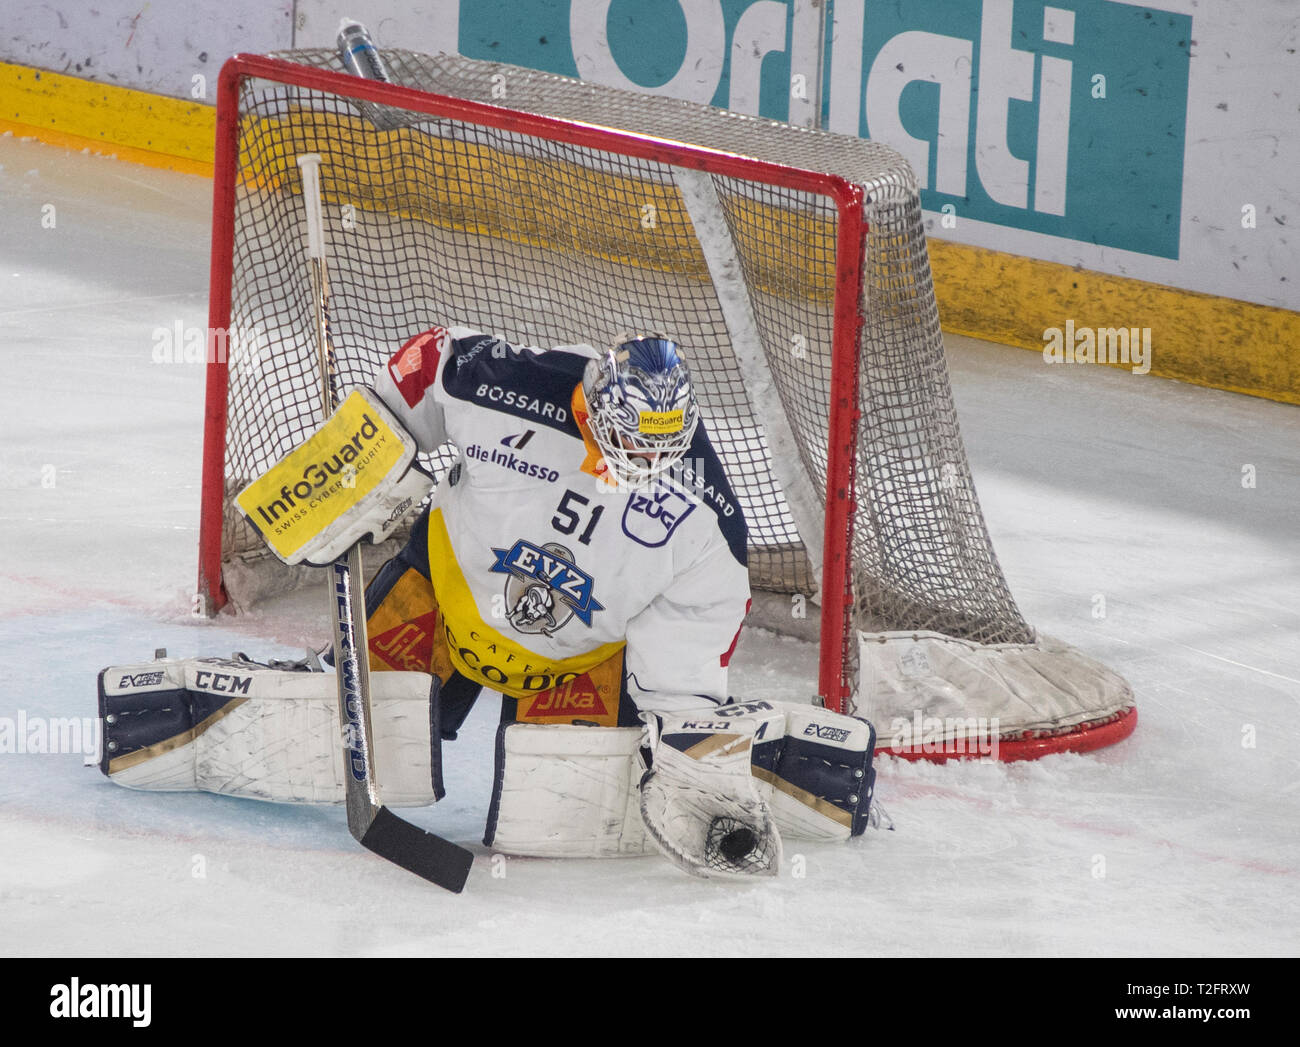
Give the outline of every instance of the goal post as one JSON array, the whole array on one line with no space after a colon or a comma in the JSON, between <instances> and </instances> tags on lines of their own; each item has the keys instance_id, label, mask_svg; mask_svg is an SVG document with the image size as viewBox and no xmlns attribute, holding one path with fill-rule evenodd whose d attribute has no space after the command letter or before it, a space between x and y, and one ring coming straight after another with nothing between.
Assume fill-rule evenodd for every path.
<instances>
[{"instance_id":1,"label":"goal post","mask_svg":"<svg viewBox=\"0 0 1300 1047\"><path fill-rule=\"evenodd\" d=\"M687 102L631 93L525 69L449 56L385 49L391 84L348 76L329 50L234 56L223 68L219 82L198 600L210 614L229 601L244 606L300 580L267 553L230 505L233 493L310 431L297 155L320 152L333 273L331 330L343 385L365 383L408 335L436 324L468 324L515 343L603 345L624 329L664 329L684 345L698 386L703 414L749 526L751 585L769 609L764 624L783 618L818 621L818 679L810 688L829 707L871 715L886 746L902 755L947 758L957 741L981 736L1001 746L997 756L1037 755L1116 741L1133 728L1132 691L1114 674L1065 645L1042 641L1023 620L997 563L970 476L950 392L917 190L900 156L877 143L783 125ZM927 720L961 721L934 754L920 744ZM449 448L421 463L436 476L454 459ZM909 724L903 743L890 746L890 723Z\"/></svg>"}]
</instances>

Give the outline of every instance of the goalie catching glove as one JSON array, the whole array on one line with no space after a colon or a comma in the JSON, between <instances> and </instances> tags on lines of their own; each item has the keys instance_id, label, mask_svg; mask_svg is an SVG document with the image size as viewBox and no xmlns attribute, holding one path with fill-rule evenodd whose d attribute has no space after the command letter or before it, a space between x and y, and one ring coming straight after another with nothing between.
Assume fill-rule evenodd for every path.
<instances>
[{"instance_id":1,"label":"goalie catching glove","mask_svg":"<svg viewBox=\"0 0 1300 1047\"><path fill-rule=\"evenodd\" d=\"M366 536L376 544L385 540L428 492L429 480L420 471L409 471L418 449L415 441L372 389L356 388L323 425L239 493L235 503L282 563L327 566Z\"/></svg>"},{"instance_id":2,"label":"goalie catching glove","mask_svg":"<svg viewBox=\"0 0 1300 1047\"><path fill-rule=\"evenodd\" d=\"M750 767L755 750L765 736L774 741L784 735L784 715L772 708L726 707L708 711L703 717L648 715L653 764L640 785L640 809L648 835L663 855L688 872L703 876L778 875L782 855L781 840L767 800L761 795Z\"/></svg>"}]
</instances>

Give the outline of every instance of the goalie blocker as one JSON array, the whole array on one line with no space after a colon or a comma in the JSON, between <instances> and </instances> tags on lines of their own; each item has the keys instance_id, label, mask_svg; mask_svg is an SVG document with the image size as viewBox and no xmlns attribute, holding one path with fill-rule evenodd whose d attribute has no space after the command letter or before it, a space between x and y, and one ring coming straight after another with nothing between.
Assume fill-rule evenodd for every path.
<instances>
[{"instance_id":1,"label":"goalie blocker","mask_svg":"<svg viewBox=\"0 0 1300 1047\"><path fill-rule=\"evenodd\" d=\"M324 423L238 494L235 505L283 564L327 566L364 538L378 545L389 537L428 492L429 478L412 467L418 449L415 441L371 388L355 388Z\"/></svg>"}]
</instances>

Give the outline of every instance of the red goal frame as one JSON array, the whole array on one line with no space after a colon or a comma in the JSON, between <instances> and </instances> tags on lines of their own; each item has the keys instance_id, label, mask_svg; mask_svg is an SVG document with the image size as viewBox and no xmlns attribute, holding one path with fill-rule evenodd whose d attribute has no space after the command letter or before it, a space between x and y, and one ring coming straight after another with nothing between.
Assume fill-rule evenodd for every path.
<instances>
[{"instance_id":1,"label":"red goal frame","mask_svg":"<svg viewBox=\"0 0 1300 1047\"><path fill-rule=\"evenodd\" d=\"M852 640L851 547L858 422L857 390L867 226L863 188L839 176L744 157L715 149L569 120L520 112L501 107L350 76L266 56L237 54L224 63L218 81L202 488L197 595L199 609L213 615L228 602L221 571L228 376L226 353L217 351L231 320L235 207L238 182L240 86L245 79L255 78L520 133L575 146L612 149L631 156L829 197L837 209L835 290L834 295L820 625L818 694L830 711L845 712L850 696L847 649Z\"/></svg>"}]
</instances>

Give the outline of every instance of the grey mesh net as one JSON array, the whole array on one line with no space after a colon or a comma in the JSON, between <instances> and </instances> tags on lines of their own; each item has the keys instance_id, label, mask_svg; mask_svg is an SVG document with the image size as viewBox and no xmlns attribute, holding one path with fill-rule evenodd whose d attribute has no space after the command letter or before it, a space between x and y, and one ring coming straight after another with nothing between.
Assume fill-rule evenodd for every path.
<instances>
[{"instance_id":1,"label":"grey mesh net","mask_svg":"<svg viewBox=\"0 0 1300 1047\"><path fill-rule=\"evenodd\" d=\"M752 585L757 589L806 594L814 588L805 546L766 437L765 416L775 408L784 412L812 491L825 492L838 211L828 197L734 177L712 176L776 398L756 405L740 368L716 285L672 166L510 131L380 107L341 96L262 80L247 80L240 101L240 182L236 205L223 559L274 588L284 581L263 543L230 506L228 498L314 428L318 410L298 154L321 152L331 286L330 327L344 387L365 383L406 338L435 324L474 326L520 344L608 344L623 331L664 330L686 347L707 423L750 525ZM949 387L917 189L905 161L877 143L798 128L662 97L639 95L509 66L387 49L383 56L396 83L422 90L664 138L843 177L864 187L869 234L860 303L859 402L852 528L853 623L862 629L934 631L983 643L1033 641L999 569L973 487ZM294 62L344 71L332 51L278 54ZM437 475L452 458L446 449L424 462Z\"/></svg>"}]
</instances>

